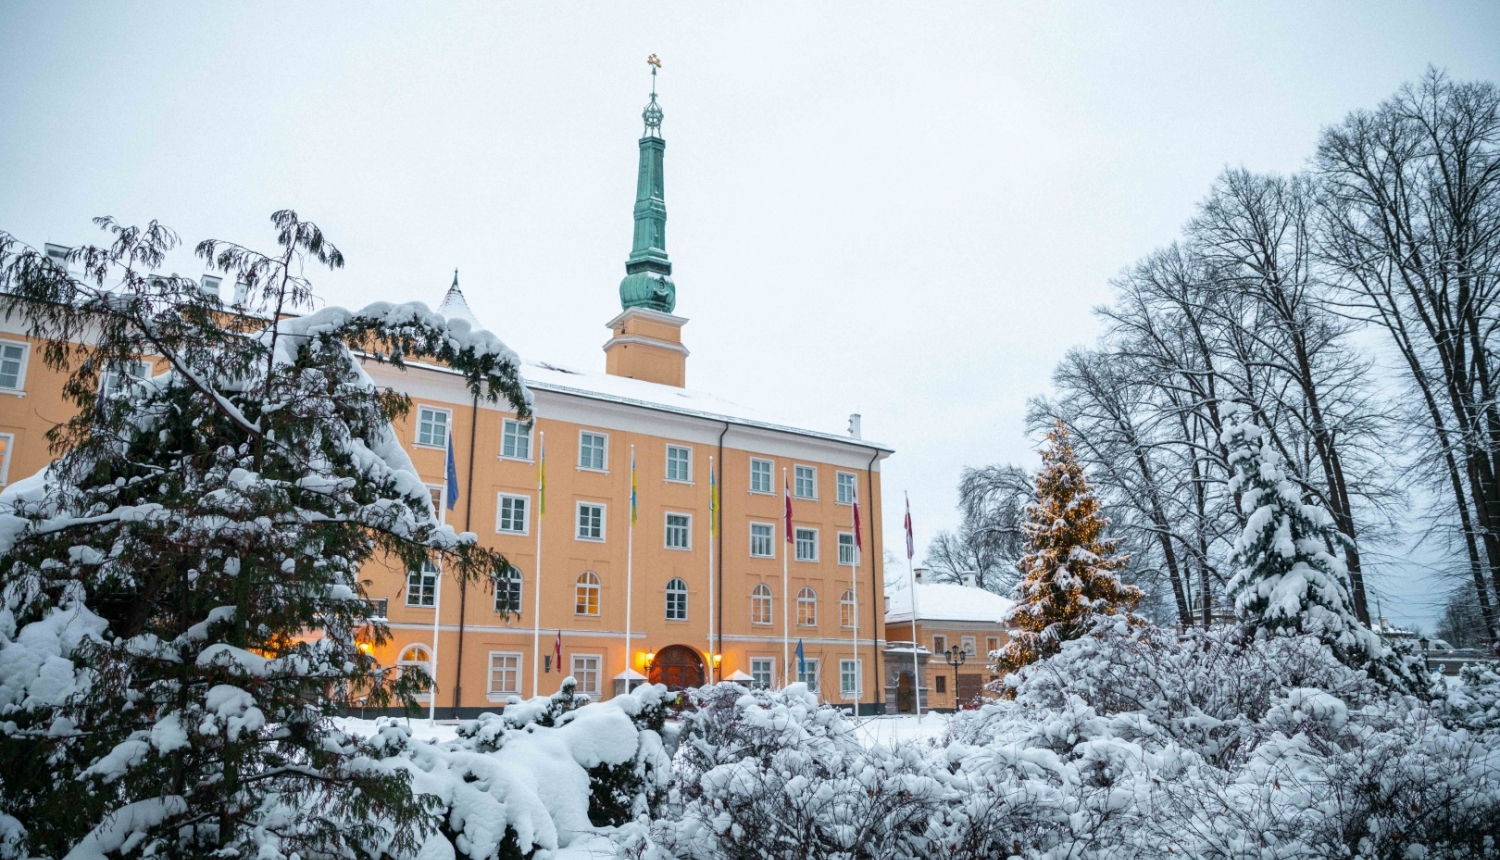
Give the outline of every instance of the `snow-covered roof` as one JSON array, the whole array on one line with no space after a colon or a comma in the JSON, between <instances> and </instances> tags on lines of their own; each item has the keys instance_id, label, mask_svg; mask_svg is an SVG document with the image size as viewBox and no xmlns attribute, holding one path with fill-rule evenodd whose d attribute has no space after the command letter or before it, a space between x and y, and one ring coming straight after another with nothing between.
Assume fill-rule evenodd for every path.
<instances>
[{"instance_id":1,"label":"snow-covered roof","mask_svg":"<svg viewBox=\"0 0 1500 860\"><path fill-rule=\"evenodd\" d=\"M915 585L917 600L917 620L921 622L944 621L1002 623L1014 605L1013 601L978 587L947 583L920 583ZM888 592L888 606L885 618L886 623L910 622L912 618L911 605L911 588Z\"/></svg>"}]
</instances>

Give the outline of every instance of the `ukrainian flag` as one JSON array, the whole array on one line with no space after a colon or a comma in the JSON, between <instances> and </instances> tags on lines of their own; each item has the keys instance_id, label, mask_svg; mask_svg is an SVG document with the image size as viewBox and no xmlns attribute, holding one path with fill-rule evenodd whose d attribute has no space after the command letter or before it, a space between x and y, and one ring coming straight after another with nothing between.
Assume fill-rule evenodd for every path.
<instances>
[{"instance_id":1,"label":"ukrainian flag","mask_svg":"<svg viewBox=\"0 0 1500 860\"><path fill-rule=\"evenodd\" d=\"M631 461L631 484L630 503L631 523L632 527L637 521L637 496L636 465L634 451L632 446Z\"/></svg>"}]
</instances>

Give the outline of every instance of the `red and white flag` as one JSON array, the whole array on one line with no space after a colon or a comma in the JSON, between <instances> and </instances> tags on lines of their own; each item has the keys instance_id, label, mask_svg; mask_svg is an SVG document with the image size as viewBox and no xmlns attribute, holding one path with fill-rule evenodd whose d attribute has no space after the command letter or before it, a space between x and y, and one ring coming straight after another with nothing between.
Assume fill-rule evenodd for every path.
<instances>
[{"instance_id":1,"label":"red and white flag","mask_svg":"<svg viewBox=\"0 0 1500 860\"><path fill-rule=\"evenodd\" d=\"M852 497L853 507L853 526L856 548L862 550L862 546L860 520L860 512L856 488Z\"/></svg>"},{"instance_id":2,"label":"red and white flag","mask_svg":"<svg viewBox=\"0 0 1500 860\"><path fill-rule=\"evenodd\" d=\"M555 658L556 665L559 672L563 672L562 663L563 659L562 652L562 644L561 631L559 630L557 634L554 646Z\"/></svg>"},{"instance_id":3,"label":"red and white flag","mask_svg":"<svg viewBox=\"0 0 1500 860\"><path fill-rule=\"evenodd\" d=\"M785 540L789 543L794 543L793 528L793 514L792 501L789 484L787 484L784 476L785 519Z\"/></svg>"},{"instance_id":4,"label":"red and white flag","mask_svg":"<svg viewBox=\"0 0 1500 860\"><path fill-rule=\"evenodd\" d=\"M909 499L909 495L906 496L906 510L904 523L906 540L906 549L909 560L914 556L914 547L913 530Z\"/></svg>"}]
</instances>

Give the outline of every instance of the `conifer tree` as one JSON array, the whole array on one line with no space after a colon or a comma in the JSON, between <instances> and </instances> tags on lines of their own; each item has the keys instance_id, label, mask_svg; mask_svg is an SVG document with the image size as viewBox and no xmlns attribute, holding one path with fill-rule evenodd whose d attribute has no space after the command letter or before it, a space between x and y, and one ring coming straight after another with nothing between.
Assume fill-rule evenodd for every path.
<instances>
[{"instance_id":1,"label":"conifer tree","mask_svg":"<svg viewBox=\"0 0 1500 860\"><path fill-rule=\"evenodd\" d=\"M1012 631L1010 640L994 655L1002 675L1057 653L1063 643L1083 636L1098 616L1128 616L1142 596L1138 588L1120 583L1114 572L1124 567L1129 558L1116 554L1116 541L1102 536L1110 521L1101 515L1099 502L1089 489L1083 470L1075 458L1066 428L1059 421L1047 435L1047 444L1042 450L1043 465L1036 478L1036 501L1027 506L1024 527L1028 551L1018 564L1023 577L1014 590L1017 603L1005 622Z\"/></svg>"},{"instance_id":2,"label":"conifer tree","mask_svg":"<svg viewBox=\"0 0 1500 860\"><path fill-rule=\"evenodd\" d=\"M378 557L414 568L429 560L466 582L510 572L506 559L439 523L429 495L390 424L411 407L407 397L376 388L356 357L398 365L418 356L444 363L463 375L475 397L530 411L516 356L489 333L446 321L421 305L374 304L356 313L333 307L295 317L312 303L304 265L342 266L343 257L315 225L282 210L273 215L279 249L271 255L211 240L196 247L199 256L247 287L231 307L190 279L155 274L177 237L155 222L141 229L98 218L111 243L74 249L59 263L0 233L0 313L21 319L47 366L67 375L64 391L77 415L48 434L58 459L41 474L6 487L0 507L0 856L62 856L78 844L101 856L375 856L406 853L434 826L432 797L413 794L406 771L381 764L381 749L335 729L329 718L358 697L372 706L412 706L431 681L424 672L383 669L360 644L383 645L389 633L364 596L360 567ZM102 376L146 359L157 365L146 379L119 372L119 384L101 392Z\"/></svg>"},{"instance_id":3,"label":"conifer tree","mask_svg":"<svg viewBox=\"0 0 1500 860\"><path fill-rule=\"evenodd\" d=\"M1226 422L1222 437L1233 473L1228 489L1239 495L1247 521L1234 545L1231 562L1234 572L1227 586L1239 624L1246 635L1313 634L1327 644L1343 664L1367 669L1375 679L1409 689L1417 689L1411 662L1392 652L1373 630L1361 624L1353 611L1344 562L1330 551L1341 538L1329 513L1318 504L1304 501L1302 492L1286 476L1279 452L1274 448L1269 434L1255 423L1250 407L1238 402L1225 409Z\"/></svg>"}]
</instances>

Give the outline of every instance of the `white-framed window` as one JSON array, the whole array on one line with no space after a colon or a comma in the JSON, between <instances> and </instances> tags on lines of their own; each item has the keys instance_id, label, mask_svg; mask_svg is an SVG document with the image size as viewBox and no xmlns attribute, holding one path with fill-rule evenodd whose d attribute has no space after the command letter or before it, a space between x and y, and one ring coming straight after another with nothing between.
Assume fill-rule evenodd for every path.
<instances>
[{"instance_id":1,"label":"white-framed window","mask_svg":"<svg viewBox=\"0 0 1500 860\"><path fill-rule=\"evenodd\" d=\"M687 620L688 602L688 589L686 584L681 578L674 578L666 585L666 620L676 620L683 621Z\"/></svg>"},{"instance_id":2,"label":"white-framed window","mask_svg":"<svg viewBox=\"0 0 1500 860\"><path fill-rule=\"evenodd\" d=\"M842 505L852 505L856 494L857 477L854 473L844 472L836 472L836 503Z\"/></svg>"},{"instance_id":3,"label":"white-framed window","mask_svg":"<svg viewBox=\"0 0 1500 860\"><path fill-rule=\"evenodd\" d=\"M818 562L818 529L804 528L799 528L794 529L795 545L795 560L802 562Z\"/></svg>"},{"instance_id":4,"label":"white-framed window","mask_svg":"<svg viewBox=\"0 0 1500 860\"><path fill-rule=\"evenodd\" d=\"M808 685L809 690L815 693L819 692L820 672L820 660L816 658L805 658L798 663L797 670L797 680Z\"/></svg>"},{"instance_id":5,"label":"white-framed window","mask_svg":"<svg viewBox=\"0 0 1500 860\"><path fill-rule=\"evenodd\" d=\"M933 635L933 654L938 655L946 653L948 647L946 635Z\"/></svg>"},{"instance_id":6,"label":"white-framed window","mask_svg":"<svg viewBox=\"0 0 1500 860\"><path fill-rule=\"evenodd\" d=\"M857 698L861 693L861 685L862 675L859 659L841 659L839 663L840 673L840 693L842 698Z\"/></svg>"},{"instance_id":7,"label":"white-framed window","mask_svg":"<svg viewBox=\"0 0 1500 860\"><path fill-rule=\"evenodd\" d=\"M848 629L854 628L857 618L857 603L855 594L852 589L846 589L842 594L840 600L840 617L841 627Z\"/></svg>"},{"instance_id":8,"label":"white-framed window","mask_svg":"<svg viewBox=\"0 0 1500 860\"><path fill-rule=\"evenodd\" d=\"M752 680L752 686L759 689L770 689L774 683L774 658L762 657L753 657L750 661Z\"/></svg>"},{"instance_id":9,"label":"white-framed window","mask_svg":"<svg viewBox=\"0 0 1500 860\"><path fill-rule=\"evenodd\" d=\"M427 486L432 504L438 520L440 524L445 522L446 513L447 512L445 486L428 484Z\"/></svg>"},{"instance_id":10,"label":"white-framed window","mask_svg":"<svg viewBox=\"0 0 1500 860\"><path fill-rule=\"evenodd\" d=\"M499 613L520 614L522 607L522 579L520 571L513 568L508 572L497 577L494 582L495 588L495 611Z\"/></svg>"},{"instance_id":11,"label":"white-framed window","mask_svg":"<svg viewBox=\"0 0 1500 860\"><path fill-rule=\"evenodd\" d=\"M23 391L30 344L24 342L0 341L0 390L18 392Z\"/></svg>"},{"instance_id":12,"label":"white-framed window","mask_svg":"<svg viewBox=\"0 0 1500 860\"><path fill-rule=\"evenodd\" d=\"M773 461L764 459L754 459L750 459L750 492L770 494L774 493L772 476L773 468Z\"/></svg>"},{"instance_id":13,"label":"white-framed window","mask_svg":"<svg viewBox=\"0 0 1500 860\"><path fill-rule=\"evenodd\" d=\"M528 513L529 497L502 493L497 495L497 514L496 531L502 533L527 534L529 529Z\"/></svg>"},{"instance_id":14,"label":"white-framed window","mask_svg":"<svg viewBox=\"0 0 1500 860\"><path fill-rule=\"evenodd\" d=\"M853 533L841 532L837 534L838 542L838 564L848 566L858 566L858 550Z\"/></svg>"},{"instance_id":15,"label":"white-framed window","mask_svg":"<svg viewBox=\"0 0 1500 860\"><path fill-rule=\"evenodd\" d=\"M142 361L132 361L120 366L107 369L102 375L99 390L100 396L107 398L124 389L128 380L140 380L148 378L151 367L149 363Z\"/></svg>"},{"instance_id":16,"label":"white-framed window","mask_svg":"<svg viewBox=\"0 0 1500 860\"><path fill-rule=\"evenodd\" d=\"M601 696L600 681L600 667L601 657L597 655L589 655L573 654L571 660L572 668L571 675L577 683L577 692L584 694L596 699Z\"/></svg>"},{"instance_id":17,"label":"white-framed window","mask_svg":"<svg viewBox=\"0 0 1500 860\"><path fill-rule=\"evenodd\" d=\"M767 523L750 523L750 556L761 558L775 558L774 525Z\"/></svg>"},{"instance_id":18,"label":"white-framed window","mask_svg":"<svg viewBox=\"0 0 1500 860\"><path fill-rule=\"evenodd\" d=\"M596 471L607 471L607 452L608 438L606 434L587 431L580 431L579 440L579 453L578 468Z\"/></svg>"},{"instance_id":19,"label":"white-framed window","mask_svg":"<svg viewBox=\"0 0 1500 860\"><path fill-rule=\"evenodd\" d=\"M972 657L976 655L977 651L976 637L972 635L965 635L961 637L961 646L963 654L967 657Z\"/></svg>"},{"instance_id":20,"label":"white-framed window","mask_svg":"<svg viewBox=\"0 0 1500 860\"><path fill-rule=\"evenodd\" d=\"M691 483L692 477L691 448L685 446L669 445L666 448L666 480L676 482Z\"/></svg>"},{"instance_id":21,"label":"white-framed window","mask_svg":"<svg viewBox=\"0 0 1500 860\"><path fill-rule=\"evenodd\" d=\"M519 695L521 688L521 654L510 652L489 652L489 680L488 691L491 696Z\"/></svg>"},{"instance_id":22,"label":"white-framed window","mask_svg":"<svg viewBox=\"0 0 1500 860\"><path fill-rule=\"evenodd\" d=\"M14 446L14 434L0 434L0 486L5 486L8 482L8 473L11 456Z\"/></svg>"},{"instance_id":23,"label":"white-framed window","mask_svg":"<svg viewBox=\"0 0 1500 860\"><path fill-rule=\"evenodd\" d=\"M529 421L524 422L513 419L503 419L501 458L531 461L531 438L533 423Z\"/></svg>"},{"instance_id":24,"label":"white-framed window","mask_svg":"<svg viewBox=\"0 0 1500 860\"><path fill-rule=\"evenodd\" d=\"M592 571L585 571L577 577L575 588L575 615L598 616L599 612L601 584L598 575Z\"/></svg>"},{"instance_id":25,"label":"white-framed window","mask_svg":"<svg viewBox=\"0 0 1500 860\"><path fill-rule=\"evenodd\" d=\"M794 472L793 490L795 497L803 499L817 499L817 470L815 466L795 465Z\"/></svg>"},{"instance_id":26,"label":"white-framed window","mask_svg":"<svg viewBox=\"0 0 1500 860\"><path fill-rule=\"evenodd\" d=\"M797 626L817 626L817 599L816 592L810 587L805 586L800 589L796 599Z\"/></svg>"},{"instance_id":27,"label":"white-framed window","mask_svg":"<svg viewBox=\"0 0 1500 860\"><path fill-rule=\"evenodd\" d=\"M406 592L406 605L416 607L431 607L435 605L438 574L437 568L429 561L424 561L420 570L409 570Z\"/></svg>"},{"instance_id":28,"label":"white-framed window","mask_svg":"<svg viewBox=\"0 0 1500 860\"><path fill-rule=\"evenodd\" d=\"M448 443L448 435L451 423L451 410L427 406L418 406L418 413L416 445L425 447L446 448Z\"/></svg>"},{"instance_id":29,"label":"white-framed window","mask_svg":"<svg viewBox=\"0 0 1500 860\"><path fill-rule=\"evenodd\" d=\"M431 674L431 665L430 652L426 645L418 644L413 644L406 647L400 652L397 662L398 673L404 675L411 669L419 669L430 678Z\"/></svg>"},{"instance_id":30,"label":"white-framed window","mask_svg":"<svg viewBox=\"0 0 1500 860\"><path fill-rule=\"evenodd\" d=\"M751 623L757 625L768 625L772 624L773 602L773 595L771 589L763 583L755 586L751 596Z\"/></svg>"},{"instance_id":31,"label":"white-framed window","mask_svg":"<svg viewBox=\"0 0 1500 860\"><path fill-rule=\"evenodd\" d=\"M673 513L666 513L665 518L664 545L667 549L687 550L691 549L691 516L687 514Z\"/></svg>"},{"instance_id":32,"label":"white-framed window","mask_svg":"<svg viewBox=\"0 0 1500 860\"><path fill-rule=\"evenodd\" d=\"M577 527L576 536L577 540L596 541L603 541L605 533L605 505L596 503L578 502L577 507Z\"/></svg>"}]
</instances>

